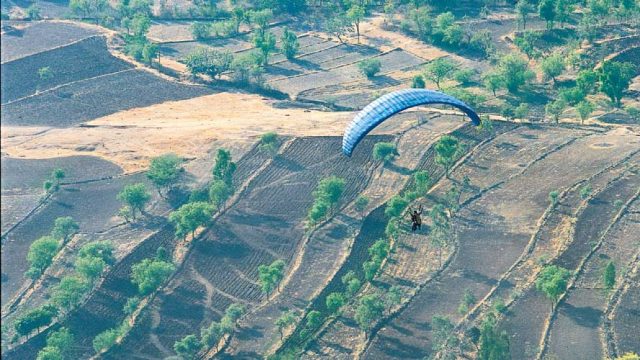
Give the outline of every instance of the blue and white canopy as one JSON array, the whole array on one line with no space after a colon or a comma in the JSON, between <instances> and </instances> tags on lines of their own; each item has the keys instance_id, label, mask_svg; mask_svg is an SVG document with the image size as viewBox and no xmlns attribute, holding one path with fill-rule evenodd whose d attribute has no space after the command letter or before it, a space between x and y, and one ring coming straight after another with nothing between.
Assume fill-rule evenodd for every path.
<instances>
[{"instance_id":1,"label":"blue and white canopy","mask_svg":"<svg viewBox=\"0 0 640 360\"><path fill-rule=\"evenodd\" d=\"M403 89L384 95L367 105L364 109L360 111L349 125L344 133L342 149L345 155L350 156L357 145L370 131L387 119L397 113L409 108L421 105L430 104L443 104L455 107L463 111L466 115L470 117L474 125L479 126L481 121L479 117L473 109L463 102L453 97L440 92L423 89Z\"/></svg>"}]
</instances>

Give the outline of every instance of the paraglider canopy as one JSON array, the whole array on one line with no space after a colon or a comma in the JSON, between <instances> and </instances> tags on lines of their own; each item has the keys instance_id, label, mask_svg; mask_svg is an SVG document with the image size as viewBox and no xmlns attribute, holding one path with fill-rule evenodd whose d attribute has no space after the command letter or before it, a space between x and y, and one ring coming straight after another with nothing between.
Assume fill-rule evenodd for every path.
<instances>
[{"instance_id":1,"label":"paraglider canopy","mask_svg":"<svg viewBox=\"0 0 640 360\"><path fill-rule=\"evenodd\" d=\"M344 133L342 149L345 155L350 156L357 145L371 130L384 121L395 114L409 108L426 104L441 104L450 105L461 110L470 118L474 125L479 126L481 121L479 117L473 109L463 102L449 95L435 91L423 89L404 89L389 93L379 98L367 105L364 109L360 111L349 125Z\"/></svg>"}]
</instances>

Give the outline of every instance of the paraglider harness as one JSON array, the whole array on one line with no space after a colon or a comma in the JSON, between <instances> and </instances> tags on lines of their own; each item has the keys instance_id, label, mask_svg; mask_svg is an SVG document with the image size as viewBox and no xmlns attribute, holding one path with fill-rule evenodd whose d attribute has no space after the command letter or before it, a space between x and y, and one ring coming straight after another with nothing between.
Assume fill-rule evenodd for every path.
<instances>
[{"instance_id":1,"label":"paraglider harness","mask_svg":"<svg viewBox=\"0 0 640 360\"><path fill-rule=\"evenodd\" d=\"M412 232L414 232L418 229L421 229L421 216L423 209L421 204L418 211L414 210L412 210L410 206L409 208L410 214L411 215L412 227Z\"/></svg>"}]
</instances>

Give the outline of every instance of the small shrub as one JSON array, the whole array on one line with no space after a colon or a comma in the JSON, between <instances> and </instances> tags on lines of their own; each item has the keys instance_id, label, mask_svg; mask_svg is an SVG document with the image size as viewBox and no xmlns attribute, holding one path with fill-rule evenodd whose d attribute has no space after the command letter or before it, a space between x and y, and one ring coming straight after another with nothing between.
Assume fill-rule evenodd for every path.
<instances>
[{"instance_id":1,"label":"small shrub","mask_svg":"<svg viewBox=\"0 0 640 360\"><path fill-rule=\"evenodd\" d=\"M364 76L365 75L368 79L372 78L381 70L381 64L380 59L372 58L362 60L358 63L358 67Z\"/></svg>"},{"instance_id":2,"label":"small shrub","mask_svg":"<svg viewBox=\"0 0 640 360\"><path fill-rule=\"evenodd\" d=\"M390 142L380 142L375 144L373 151L373 156L376 161L383 161L384 163L388 163L392 162L395 157L399 155L397 151L396 145Z\"/></svg>"}]
</instances>

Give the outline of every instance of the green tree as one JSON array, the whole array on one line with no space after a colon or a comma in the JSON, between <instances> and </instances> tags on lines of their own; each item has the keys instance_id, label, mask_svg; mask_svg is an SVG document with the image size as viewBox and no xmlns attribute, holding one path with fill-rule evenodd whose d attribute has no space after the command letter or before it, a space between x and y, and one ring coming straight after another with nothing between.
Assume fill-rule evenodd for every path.
<instances>
[{"instance_id":1,"label":"green tree","mask_svg":"<svg viewBox=\"0 0 640 360\"><path fill-rule=\"evenodd\" d=\"M175 342L173 348L180 358L186 360L191 360L196 358L196 356L202 345L198 339L195 335L191 334L186 336L180 340Z\"/></svg>"},{"instance_id":2,"label":"green tree","mask_svg":"<svg viewBox=\"0 0 640 360\"><path fill-rule=\"evenodd\" d=\"M299 44L298 39L295 33L286 28L285 28L281 37L282 51L286 58L290 60L294 58L297 53L299 48Z\"/></svg>"},{"instance_id":3,"label":"green tree","mask_svg":"<svg viewBox=\"0 0 640 360\"><path fill-rule=\"evenodd\" d=\"M551 307L553 312L553 310L559 298L566 290L571 273L567 269L554 265L547 265L542 270L538 276L535 284L537 289L546 295L551 301Z\"/></svg>"},{"instance_id":4,"label":"green tree","mask_svg":"<svg viewBox=\"0 0 640 360\"><path fill-rule=\"evenodd\" d=\"M438 141L435 146L436 154L436 163L444 167L446 176L448 179L450 172L451 167L455 162L461 155L463 150L463 144L459 142L457 138L453 136L449 135L443 135Z\"/></svg>"},{"instance_id":5,"label":"green tree","mask_svg":"<svg viewBox=\"0 0 640 360\"><path fill-rule=\"evenodd\" d=\"M564 99L557 99L553 101L548 103L545 107L545 113L553 118L556 124L559 123L559 119L562 114L568 105Z\"/></svg>"},{"instance_id":6,"label":"green tree","mask_svg":"<svg viewBox=\"0 0 640 360\"><path fill-rule=\"evenodd\" d=\"M529 112L529 108L528 104L525 103L521 103L515 108L514 113L514 117L518 119L524 119L528 117Z\"/></svg>"},{"instance_id":7,"label":"green tree","mask_svg":"<svg viewBox=\"0 0 640 360\"><path fill-rule=\"evenodd\" d=\"M398 286L392 286L386 293L384 298L385 306L391 311L393 307L398 305L400 304L402 299L403 293L400 287Z\"/></svg>"},{"instance_id":8,"label":"green tree","mask_svg":"<svg viewBox=\"0 0 640 360\"><path fill-rule=\"evenodd\" d=\"M48 67L43 67L39 68L37 72L40 79L40 80L45 81L47 81L53 78L55 75L51 68L47 66Z\"/></svg>"},{"instance_id":9,"label":"green tree","mask_svg":"<svg viewBox=\"0 0 640 360\"><path fill-rule=\"evenodd\" d=\"M64 358L69 355L70 349L73 344L74 340L74 336L65 326L59 329L50 333L47 337L46 344L46 348L53 348L57 350L60 355ZM40 356L40 353L37 355Z\"/></svg>"},{"instance_id":10,"label":"green tree","mask_svg":"<svg viewBox=\"0 0 640 360\"><path fill-rule=\"evenodd\" d=\"M175 266L171 263L160 260L147 258L132 266L131 280L133 284L137 285L140 295L147 295L156 290L163 283L164 283L175 270Z\"/></svg>"},{"instance_id":11,"label":"green tree","mask_svg":"<svg viewBox=\"0 0 640 360\"><path fill-rule=\"evenodd\" d=\"M361 283L356 274L353 270L351 270L341 278L341 282L346 286L346 297L350 297L354 296L361 287Z\"/></svg>"},{"instance_id":12,"label":"green tree","mask_svg":"<svg viewBox=\"0 0 640 360\"><path fill-rule=\"evenodd\" d=\"M211 27L210 23L206 23L197 21L193 23L192 23L190 27L191 32L193 36L196 40L202 40L206 39L210 37Z\"/></svg>"},{"instance_id":13,"label":"green tree","mask_svg":"<svg viewBox=\"0 0 640 360\"><path fill-rule=\"evenodd\" d=\"M369 58L361 60L358 64L358 67L362 74L366 76L368 79L372 79L379 72L381 68L381 63L379 59L375 58Z\"/></svg>"},{"instance_id":14,"label":"green tree","mask_svg":"<svg viewBox=\"0 0 640 360\"><path fill-rule=\"evenodd\" d=\"M181 166L182 160L176 154L169 153L153 158L151 161L149 169L146 175L157 188L160 195L163 196L163 191L167 191L176 184L183 170Z\"/></svg>"},{"instance_id":15,"label":"green tree","mask_svg":"<svg viewBox=\"0 0 640 360\"><path fill-rule=\"evenodd\" d=\"M405 210L409 203L405 198L399 195L394 195L387 203L385 209L385 215L390 218L401 216Z\"/></svg>"},{"instance_id":16,"label":"green tree","mask_svg":"<svg viewBox=\"0 0 640 360\"><path fill-rule=\"evenodd\" d=\"M505 86L505 84L504 77L499 73L493 72L489 72L483 79L483 83L485 87L486 88L491 91L492 91L493 95L496 96L496 91Z\"/></svg>"},{"instance_id":17,"label":"green tree","mask_svg":"<svg viewBox=\"0 0 640 360\"><path fill-rule=\"evenodd\" d=\"M628 88L635 73L635 67L632 63L612 61L605 61L599 70L600 90L609 97L616 107L621 107L621 100L627 88Z\"/></svg>"},{"instance_id":18,"label":"green tree","mask_svg":"<svg viewBox=\"0 0 640 360\"><path fill-rule=\"evenodd\" d=\"M441 57L431 62L425 66L424 72L423 76L427 79L433 81L436 85L439 90L441 88L440 84L443 80L448 78L454 71L458 66L457 64L445 57Z\"/></svg>"},{"instance_id":19,"label":"green tree","mask_svg":"<svg viewBox=\"0 0 640 360\"><path fill-rule=\"evenodd\" d=\"M277 327L280 334L280 339L282 340L283 338L285 329L286 329L295 323L296 319L296 314L293 310L289 310L284 312L281 316L276 319L275 324Z\"/></svg>"},{"instance_id":20,"label":"green tree","mask_svg":"<svg viewBox=\"0 0 640 360\"><path fill-rule=\"evenodd\" d=\"M193 202L182 205L178 210L172 212L169 216L169 221L174 224L176 231L176 236L186 238L187 234L191 233L192 237L195 237L195 232L200 226L204 226L210 222L214 212L216 210L214 206L205 202Z\"/></svg>"},{"instance_id":21,"label":"green tree","mask_svg":"<svg viewBox=\"0 0 640 360\"><path fill-rule=\"evenodd\" d=\"M547 30L553 28L557 13L556 4L557 0L541 0L538 6L538 10L540 18L546 21Z\"/></svg>"},{"instance_id":22,"label":"green tree","mask_svg":"<svg viewBox=\"0 0 640 360\"><path fill-rule=\"evenodd\" d=\"M558 202L559 192L556 190L549 192L549 199L552 207L554 207L556 206Z\"/></svg>"},{"instance_id":23,"label":"green tree","mask_svg":"<svg viewBox=\"0 0 640 360\"><path fill-rule=\"evenodd\" d=\"M534 10L533 6L529 2L528 0L519 0L516 5L516 10L519 16L519 23L523 24L523 29L527 30L526 29L527 18L529 14L533 12Z\"/></svg>"},{"instance_id":24,"label":"green tree","mask_svg":"<svg viewBox=\"0 0 640 360\"><path fill-rule=\"evenodd\" d=\"M84 295L89 289L87 282L82 277L72 275L63 277L59 284L55 286L52 292L52 300L54 304L63 309L69 310L76 306Z\"/></svg>"},{"instance_id":25,"label":"green tree","mask_svg":"<svg viewBox=\"0 0 640 360\"><path fill-rule=\"evenodd\" d=\"M364 332L366 337L368 337L368 333L375 322L377 320L383 315L384 309L384 303L378 294L368 294L370 295L365 295L360 299L358 307L356 309L355 319L359 326Z\"/></svg>"},{"instance_id":26,"label":"green tree","mask_svg":"<svg viewBox=\"0 0 640 360\"><path fill-rule=\"evenodd\" d=\"M275 35L269 32L258 32L254 34L253 41L255 48L259 50L261 55L261 62L264 67L268 64L269 56L272 52L276 50L276 39Z\"/></svg>"},{"instance_id":27,"label":"green tree","mask_svg":"<svg viewBox=\"0 0 640 360\"><path fill-rule=\"evenodd\" d=\"M387 164L393 161L394 158L399 155L396 147L394 143L388 142L379 142L374 145L373 156L376 161L381 161Z\"/></svg>"},{"instance_id":28,"label":"green tree","mask_svg":"<svg viewBox=\"0 0 640 360\"><path fill-rule=\"evenodd\" d=\"M60 242L54 238L49 236L44 236L33 242L30 246L27 256L27 260L29 264L29 268L26 273L27 276L33 279L38 278L51 263L59 248Z\"/></svg>"},{"instance_id":29,"label":"green tree","mask_svg":"<svg viewBox=\"0 0 640 360\"><path fill-rule=\"evenodd\" d=\"M72 217L59 217L54 221L54 225L51 233L51 237L62 241L62 243L66 243L70 238L74 234L79 230L79 226Z\"/></svg>"},{"instance_id":30,"label":"green tree","mask_svg":"<svg viewBox=\"0 0 640 360\"><path fill-rule=\"evenodd\" d=\"M85 278L88 282L92 282L98 278L99 278L107 264L101 258L93 257L78 257L75 262L75 268L78 273Z\"/></svg>"},{"instance_id":31,"label":"green tree","mask_svg":"<svg viewBox=\"0 0 640 360\"><path fill-rule=\"evenodd\" d=\"M212 322L209 327L201 329L201 339L202 347L207 349L213 347L217 350L217 347L220 341L225 334L225 330L221 323L216 322Z\"/></svg>"},{"instance_id":32,"label":"green tree","mask_svg":"<svg viewBox=\"0 0 640 360\"><path fill-rule=\"evenodd\" d=\"M616 280L616 270L615 265L613 261L609 261L604 269L603 278L604 285L606 290L610 290L614 287Z\"/></svg>"},{"instance_id":33,"label":"green tree","mask_svg":"<svg viewBox=\"0 0 640 360\"><path fill-rule=\"evenodd\" d=\"M222 180L217 179L213 180L209 188L209 194L208 192L209 200L219 209L232 194L233 190Z\"/></svg>"},{"instance_id":34,"label":"green tree","mask_svg":"<svg viewBox=\"0 0 640 360\"><path fill-rule=\"evenodd\" d=\"M414 183L414 189L420 196L424 196L427 192L431 186L432 181L427 171L423 170L415 172L413 175Z\"/></svg>"},{"instance_id":35,"label":"green tree","mask_svg":"<svg viewBox=\"0 0 640 360\"><path fill-rule=\"evenodd\" d=\"M58 348L49 346L45 346L44 348L40 350L37 354L36 360L64 360L63 356Z\"/></svg>"},{"instance_id":36,"label":"green tree","mask_svg":"<svg viewBox=\"0 0 640 360\"><path fill-rule=\"evenodd\" d=\"M55 306L48 304L44 305L29 311L17 318L14 323L14 328L18 336L25 336L29 334L34 330L38 331L41 327L49 325L58 314L58 310Z\"/></svg>"},{"instance_id":37,"label":"green tree","mask_svg":"<svg viewBox=\"0 0 640 360\"><path fill-rule=\"evenodd\" d=\"M279 138L277 133L273 132L267 132L260 137L260 148L268 151L269 153L274 154L277 152L279 145Z\"/></svg>"},{"instance_id":38,"label":"green tree","mask_svg":"<svg viewBox=\"0 0 640 360\"><path fill-rule=\"evenodd\" d=\"M187 55L185 63L190 73L194 75L203 74L209 76L213 79L219 78L222 74L230 69L234 57L228 51L220 51L207 47L199 47Z\"/></svg>"},{"instance_id":39,"label":"green tree","mask_svg":"<svg viewBox=\"0 0 640 360\"><path fill-rule=\"evenodd\" d=\"M112 264L115 262L115 258L113 254L114 250L113 242L108 240L102 241L95 241L84 245L80 250L78 254L79 257L94 257L102 259L106 264Z\"/></svg>"},{"instance_id":40,"label":"green tree","mask_svg":"<svg viewBox=\"0 0 640 360\"><path fill-rule=\"evenodd\" d=\"M541 69L546 80L552 79L555 85L556 82L556 77L562 74L565 69L564 57L561 53L557 52L543 59L541 63Z\"/></svg>"},{"instance_id":41,"label":"green tree","mask_svg":"<svg viewBox=\"0 0 640 360\"><path fill-rule=\"evenodd\" d=\"M131 216L134 220L136 216L136 211L143 212L146 205L151 198L151 196L143 183L132 184L126 185L122 191L117 195L118 200L123 201L131 210Z\"/></svg>"},{"instance_id":42,"label":"green tree","mask_svg":"<svg viewBox=\"0 0 640 360\"><path fill-rule=\"evenodd\" d=\"M101 353L103 351L108 349L114 345L119 335L118 329L109 329L102 332L95 336L92 343L94 350L97 354Z\"/></svg>"},{"instance_id":43,"label":"green tree","mask_svg":"<svg viewBox=\"0 0 640 360\"><path fill-rule=\"evenodd\" d=\"M319 311L315 310L311 310L306 316L305 327L304 329L307 334L312 331L319 328L322 324L323 320L322 314Z\"/></svg>"},{"instance_id":44,"label":"green tree","mask_svg":"<svg viewBox=\"0 0 640 360\"><path fill-rule=\"evenodd\" d=\"M580 189L580 195L582 199L587 199L591 193L592 191L592 187L591 185L587 183Z\"/></svg>"},{"instance_id":45,"label":"green tree","mask_svg":"<svg viewBox=\"0 0 640 360\"><path fill-rule=\"evenodd\" d=\"M461 69L453 72L452 76L454 80L455 80L462 85L468 85L472 82L473 78L476 73L473 69Z\"/></svg>"},{"instance_id":46,"label":"green tree","mask_svg":"<svg viewBox=\"0 0 640 360\"><path fill-rule=\"evenodd\" d=\"M326 306L328 310L331 314L339 314L340 310L344 305L346 301L346 300L343 294L338 292L333 292L328 295L326 299Z\"/></svg>"},{"instance_id":47,"label":"green tree","mask_svg":"<svg viewBox=\"0 0 640 360\"><path fill-rule=\"evenodd\" d=\"M514 93L518 92L520 88L533 78L535 77L535 74L529 69L528 62L524 59L514 54L508 54L501 58L498 66L500 75L504 82L505 86L510 92Z\"/></svg>"},{"instance_id":48,"label":"green tree","mask_svg":"<svg viewBox=\"0 0 640 360\"><path fill-rule=\"evenodd\" d=\"M275 260L272 264L268 265L260 265L258 268L259 278L258 280L260 285L263 292L268 295L275 289L280 290L279 286L281 281L284 277L285 262L281 260Z\"/></svg>"},{"instance_id":49,"label":"green tree","mask_svg":"<svg viewBox=\"0 0 640 360\"><path fill-rule=\"evenodd\" d=\"M465 315L473 304L477 302L477 299L469 289L466 289L463 295L463 297L459 305L458 309L458 313L461 315Z\"/></svg>"},{"instance_id":50,"label":"green tree","mask_svg":"<svg viewBox=\"0 0 640 360\"><path fill-rule=\"evenodd\" d=\"M578 72L576 79L576 85L580 90L585 95L593 93L596 90L598 81L598 73L592 70L582 70Z\"/></svg>"},{"instance_id":51,"label":"green tree","mask_svg":"<svg viewBox=\"0 0 640 360\"><path fill-rule=\"evenodd\" d=\"M214 179L218 179L224 181L228 186L233 187L233 175L237 167L236 163L232 161L231 152L225 149L219 148L217 152L214 166L212 172Z\"/></svg>"},{"instance_id":52,"label":"green tree","mask_svg":"<svg viewBox=\"0 0 640 360\"><path fill-rule=\"evenodd\" d=\"M354 208L355 206L356 211L360 212L361 213L365 210L370 201L369 198L363 195L360 195L355 201Z\"/></svg>"},{"instance_id":53,"label":"green tree","mask_svg":"<svg viewBox=\"0 0 640 360\"><path fill-rule=\"evenodd\" d=\"M134 297L128 298L123 308L123 312L127 315L132 315L138 307L141 301L139 297L135 296Z\"/></svg>"},{"instance_id":54,"label":"green tree","mask_svg":"<svg viewBox=\"0 0 640 360\"><path fill-rule=\"evenodd\" d=\"M365 7L359 4L354 4L346 11L346 18L355 26L357 37L357 42L360 43L360 23L364 18L366 14Z\"/></svg>"},{"instance_id":55,"label":"green tree","mask_svg":"<svg viewBox=\"0 0 640 360\"><path fill-rule=\"evenodd\" d=\"M505 331L499 332L496 327L497 320L493 313L489 313L481 325L480 332L480 345L478 355L478 359L485 360L507 360L511 359L509 347L509 337Z\"/></svg>"},{"instance_id":56,"label":"green tree","mask_svg":"<svg viewBox=\"0 0 640 360\"><path fill-rule=\"evenodd\" d=\"M434 315L432 319L431 324L433 336L433 342L432 347L433 351L440 351L446 349L450 344L453 340L452 332L454 328L454 325L447 316Z\"/></svg>"}]
</instances>

